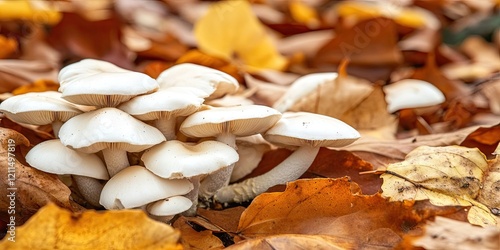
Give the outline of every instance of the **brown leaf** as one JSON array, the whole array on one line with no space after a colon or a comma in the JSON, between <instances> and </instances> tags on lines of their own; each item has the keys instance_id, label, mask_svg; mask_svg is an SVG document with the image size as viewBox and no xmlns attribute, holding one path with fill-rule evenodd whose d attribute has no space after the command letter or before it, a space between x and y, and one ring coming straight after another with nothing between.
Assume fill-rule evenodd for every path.
<instances>
[{"instance_id":1,"label":"brown leaf","mask_svg":"<svg viewBox=\"0 0 500 250\"><path fill-rule=\"evenodd\" d=\"M1 211L0 216L2 220L6 221L13 215L6 212L11 210L15 211L15 217L16 225L22 224L36 212L40 208L49 202L53 202L62 207L70 209L74 211L81 210L80 206L70 200L70 196L71 192L67 186L62 183L60 179L56 175L45 173L30 167L23 165L17 158L21 156L16 146L22 145L28 146L29 142L23 135L13 130L4 128L0 128L0 142L1 146L0 153L0 175L5 176L2 180L2 184L5 188L0 191L1 197L14 197L14 201L7 199L0 199L0 205Z\"/></svg>"},{"instance_id":2,"label":"brown leaf","mask_svg":"<svg viewBox=\"0 0 500 250\"><path fill-rule=\"evenodd\" d=\"M410 249L411 246L420 247L427 249L475 249L494 250L500 248L500 230L495 228L481 228L468 224L470 223L461 222L441 217L436 217L435 221L427 223L424 234L418 236L405 238L405 244L401 246L404 249Z\"/></svg>"},{"instance_id":3,"label":"brown leaf","mask_svg":"<svg viewBox=\"0 0 500 250\"><path fill-rule=\"evenodd\" d=\"M59 51L63 53L65 57L73 60L83 58L91 58L105 60L124 68L132 68L131 60L127 59L127 50L120 40L121 34L121 20L115 15L110 15L109 18L95 21L89 20L76 13L70 13L66 12L59 23L53 27L47 39L50 44Z\"/></svg>"},{"instance_id":4,"label":"brown leaf","mask_svg":"<svg viewBox=\"0 0 500 250\"><path fill-rule=\"evenodd\" d=\"M392 248L401 240L401 236L412 231L423 218L417 216L411 212L411 205L397 202L389 202L377 195L368 196L359 194L359 187L345 178L338 179L319 179L299 180L288 183L286 191L279 193L265 193L258 196L242 215L238 228L239 233L246 237L259 237L283 234L303 234L328 235L355 243L360 248L378 246L382 248Z\"/></svg>"},{"instance_id":5,"label":"brown leaf","mask_svg":"<svg viewBox=\"0 0 500 250\"><path fill-rule=\"evenodd\" d=\"M239 206L237 207L229 208L222 210L218 210L198 209L198 216L202 217L211 223L222 231L227 232L236 232L239 220L241 215L246 208Z\"/></svg>"},{"instance_id":6,"label":"brown leaf","mask_svg":"<svg viewBox=\"0 0 500 250\"><path fill-rule=\"evenodd\" d=\"M221 58L218 58L204 53L198 50L190 50L177 60L175 64L188 63L192 63L201 65L216 69L224 72L236 78L238 82L242 82L242 77L237 66L232 63Z\"/></svg>"},{"instance_id":7,"label":"brown leaf","mask_svg":"<svg viewBox=\"0 0 500 250\"><path fill-rule=\"evenodd\" d=\"M500 141L500 124L489 127L481 127L471 133L462 141L460 145L471 148L477 147L488 157L490 157L494 151Z\"/></svg>"},{"instance_id":8,"label":"brown leaf","mask_svg":"<svg viewBox=\"0 0 500 250\"><path fill-rule=\"evenodd\" d=\"M14 54L18 49L18 44L16 40L12 38L3 36L4 35L0 35L0 48L2 48L0 51L0 59L4 59L8 58Z\"/></svg>"},{"instance_id":9,"label":"brown leaf","mask_svg":"<svg viewBox=\"0 0 500 250\"><path fill-rule=\"evenodd\" d=\"M186 218L181 217L174 222L173 227L177 229L181 232L181 243L185 249L220 249L224 248L224 246L220 239L213 235L212 231L208 230L197 231L190 225Z\"/></svg>"},{"instance_id":10,"label":"brown leaf","mask_svg":"<svg viewBox=\"0 0 500 250\"><path fill-rule=\"evenodd\" d=\"M81 213L74 213L58 207L52 203L44 207L23 226L16 229L14 242L10 241L6 236L0 244L1 249L41 249L121 249L182 249L181 245L177 243L179 236L179 232L169 226L151 219L141 210L99 211L88 210ZM43 233L43 237L39 234Z\"/></svg>"},{"instance_id":11,"label":"brown leaf","mask_svg":"<svg viewBox=\"0 0 500 250\"><path fill-rule=\"evenodd\" d=\"M349 74L356 76L363 77L373 82L380 80L387 80L392 70L402 62L402 55L397 46L397 33L394 21L384 18L374 18L358 22L352 26L341 23L337 26L335 31L337 35L328 43L321 48L317 53L313 61L315 66L324 70L333 71L342 60L349 59L350 63L348 70Z\"/></svg>"},{"instance_id":12,"label":"brown leaf","mask_svg":"<svg viewBox=\"0 0 500 250\"><path fill-rule=\"evenodd\" d=\"M345 249L356 249L360 247L353 242L345 239L324 235L314 235L292 234L281 234L283 235L278 235L248 240L240 242L225 249L228 250L249 250L258 249L263 250L286 249L329 249L333 250L338 249L338 250Z\"/></svg>"}]
</instances>

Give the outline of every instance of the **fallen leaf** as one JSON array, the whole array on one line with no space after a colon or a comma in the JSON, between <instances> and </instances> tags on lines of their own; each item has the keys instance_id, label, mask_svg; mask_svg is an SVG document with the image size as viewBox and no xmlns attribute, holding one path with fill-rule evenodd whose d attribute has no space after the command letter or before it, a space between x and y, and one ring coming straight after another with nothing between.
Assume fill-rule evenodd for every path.
<instances>
[{"instance_id":1,"label":"fallen leaf","mask_svg":"<svg viewBox=\"0 0 500 250\"><path fill-rule=\"evenodd\" d=\"M121 20L115 15L110 15L107 19L91 21L76 13L64 12L61 22L53 27L47 37L48 42L55 48L62 53L65 58L74 61L83 58L89 58L98 59L110 62L120 67L128 69L133 68L132 62L128 59L127 54L128 51L120 39L121 35Z\"/></svg>"},{"instance_id":2,"label":"fallen leaf","mask_svg":"<svg viewBox=\"0 0 500 250\"><path fill-rule=\"evenodd\" d=\"M491 208L492 213L498 216L500 215L500 199L499 195L500 185L500 157L498 154L495 159L491 160L489 170L485 175L483 183L483 187L480 192L477 200Z\"/></svg>"},{"instance_id":3,"label":"fallen leaf","mask_svg":"<svg viewBox=\"0 0 500 250\"><path fill-rule=\"evenodd\" d=\"M23 94L31 92L35 92L54 91L58 91L59 87L59 83L50 80L40 79L30 84L21 86L16 88L17 89L12 90L12 94L17 95Z\"/></svg>"},{"instance_id":4,"label":"fallen leaf","mask_svg":"<svg viewBox=\"0 0 500 250\"><path fill-rule=\"evenodd\" d=\"M489 171L488 163L484 155L477 149L455 146L435 147L421 146L409 153L404 162L389 164L381 177L384 181L382 187L382 196L388 198L392 201L415 200L428 200L433 204L439 206L472 206L468 215L469 221L473 224L484 226L489 225L498 225L499 220L493 212L495 208L477 201L480 190L491 184L482 182L485 174Z\"/></svg>"},{"instance_id":5,"label":"fallen leaf","mask_svg":"<svg viewBox=\"0 0 500 250\"><path fill-rule=\"evenodd\" d=\"M461 129L452 132L435 134L415 136L409 138L393 140L373 138L374 137L362 137L352 144L342 148L344 149L353 152L364 160L369 162L376 168L385 166L387 164L404 160L405 156L410 152L416 148L423 145L430 146L437 146L458 145L472 132L479 128L479 126L473 126Z\"/></svg>"},{"instance_id":6,"label":"fallen leaf","mask_svg":"<svg viewBox=\"0 0 500 250\"><path fill-rule=\"evenodd\" d=\"M0 199L0 205L1 211L0 216L2 220L9 221L10 216L14 216L16 225L21 225L35 213L40 208L50 202L53 202L60 206L77 211L82 208L70 200L70 196L71 192L67 186L63 184L59 178L55 175L46 173L24 165L19 160L22 156L17 147L21 145L28 146L30 142L21 134L13 130L4 128L0 128L0 142L1 146L0 151L0 174L6 178L2 178L2 186L7 187L0 190L1 197L14 197L12 198ZM8 213L8 211L14 211L16 214Z\"/></svg>"},{"instance_id":7,"label":"fallen leaf","mask_svg":"<svg viewBox=\"0 0 500 250\"><path fill-rule=\"evenodd\" d=\"M434 221L429 221L425 227L425 233L419 236L409 237L405 241L405 246L401 249L410 249L411 246L420 247L427 249L452 249L461 250L474 249L495 250L500 248L500 243L498 239L500 238L500 230L494 227L484 228L477 227L465 222L462 222L438 216Z\"/></svg>"},{"instance_id":8,"label":"fallen leaf","mask_svg":"<svg viewBox=\"0 0 500 250\"><path fill-rule=\"evenodd\" d=\"M186 249L220 249L224 248L224 246L220 239L213 235L213 232L209 230L195 230L191 225L187 219L182 216L173 223L173 227L179 230L181 234L181 242L185 250Z\"/></svg>"},{"instance_id":9,"label":"fallen leaf","mask_svg":"<svg viewBox=\"0 0 500 250\"><path fill-rule=\"evenodd\" d=\"M378 194L369 196L360 194L358 186L346 178L338 179L303 179L288 183L286 191L279 193L264 193L255 198L246 211L242 214L238 228L238 233L244 238L253 238L287 234L328 235L340 241L344 241L355 245L358 249L378 247L382 249L391 249L400 242L402 235L411 232L423 220L422 216L431 216L432 213L417 215L413 212L411 203L390 202L384 199Z\"/></svg>"},{"instance_id":10,"label":"fallen leaf","mask_svg":"<svg viewBox=\"0 0 500 250\"><path fill-rule=\"evenodd\" d=\"M195 25L194 32L198 42L199 49L207 54L222 58L229 61L233 60L234 53L241 59L248 69L267 69L284 70L287 65L287 59L280 55L276 49L270 37L266 33L266 31L253 13L250 4L246 1L222 1L214 4L210 6L208 11Z\"/></svg>"},{"instance_id":11,"label":"fallen leaf","mask_svg":"<svg viewBox=\"0 0 500 250\"><path fill-rule=\"evenodd\" d=\"M397 33L395 24L392 20L384 18L373 18L356 23L353 27L341 23L337 25L335 30L336 36L319 50L312 61L313 65L324 71L333 71L345 59L349 59L349 65L347 72L351 75L364 78L374 82L378 80L387 81L391 72L402 63L403 56L397 46Z\"/></svg>"},{"instance_id":12,"label":"fallen leaf","mask_svg":"<svg viewBox=\"0 0 500 250\"><path fill-rule=\"evenodd\" d=\"M5 249L88 249L183 249L177 242L181 233L167 225L150 219L142 210L94 211L90 210L80 213L72 213L53 204L49 204L42 208L23 226L16 228L14 242L10 241L8 237L4 238L0 244L0 248ZM43 231L43 237L39 236Z\"/></svg>"},{"instance_id":13,"label":"fallen leaf","mask_svg":"<svg viewBox=\"0 0 500 250\"><path fill-rule=\"evenodd\" d=\"M292 234L283 234L260 238L252 239L236 243L236 244L225 249L230 250L249 250L258 249L263 250L286 249L329 249L333 250L338 249L338 250L347 249L355 249L359 248L359 245L344 239L338 237L334 237L326 235L314 235Z\"/></svg>"},{"instance_id":14,"label":"fallen leaf","mask_svg":"<svg viewBox=\"0 0 500 250\"><path fill-rule=\"evenodd\" d=\"M293 19L298 22L306 25L310 28L316 28L320 25L320 21L317 14L316 10L312 7L308 5L301 1L293 1L289 2L289 8L290 14Z\"/></svg>"},{"instance_id":15,"label":"fallen leaf","mask_svg":"<svg viewBox=\"0 0 500 250\"><path fill-rule=\"evenodd\" d=\"M43 61L32 61L13 59L11 60L0 60L0 92L9 92L21 86L29 84L39 79L45 79L55 81L57 80L57 69L51 65Z\"/></svg>"},{"instance_id":16,"label":"fallen leaf","mask_svg":"<svg viewBox=\"0 0 500 250\"><path fill-rule=\"evenodd\" d=\"M0 50L0 59L4 59L8 58L15 53L18 49L18 44L16 40L12 38L3 36L4 35L0 35L0 48L2 48L2 50Z\"/></svg>"},{"instance_id":17,"label":"fallen leaf","mask_svg":"<svg viewBox=\"0 0 500 250\"><path fill-rule=\"evenodd\" d=\"M493 114L500 115L500 98L496 98L500 95L500 78L499 80L495 80L487 83L481 88L481 92L487 97L490 109Z\"/></svg>"},{"instance_id":18,"label":"fallen leaf","mask_svg":"<svg viewBox=\"0 0 500 250\"><path fill-rule=\"evenodd\" d=\"M49 5L47 3L41 2L34 3L30 1L26 0L20 0L16 1L4 1L0 2L0 20L18 20L29 21L39 23L50 24L54 24L60 21L61 17L61 14Z\"/></svg>"},{"instance_id":19,"label":"fallen leaf","mask_svg":"<svg viewBox=\"0 0 500 250\"><path fill-rule=\"evenodd\" d=\"M471 148L478 147L489 159L492 155L496 147L500 141L500 124L489 127L481 127L469 134L459 145Z\"/></svg>"}]
</instances>

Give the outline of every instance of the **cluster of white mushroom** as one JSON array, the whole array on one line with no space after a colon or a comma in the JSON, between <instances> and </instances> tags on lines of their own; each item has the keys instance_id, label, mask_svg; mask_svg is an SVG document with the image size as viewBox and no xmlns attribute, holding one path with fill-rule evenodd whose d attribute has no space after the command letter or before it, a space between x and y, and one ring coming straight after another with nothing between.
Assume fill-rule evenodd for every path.
<instances>
[{"instance_id":1,"label":"cluster of white mushroom","mask_svg":"<svg viewBox=\"0 0 500 250\"><path fill-rule=\"evenodd\" d=\"M284 114L270 107L258 105L250 105L226 107L213 107L203 104L207 100L214 99L236 91L239 85L233 77L217 70L193 64L180 64L167 69L155 80L144 74L123 69L103 61L86 59L62 69L59 74L60 92L48 92L32 93L11 97L0 104L0 110L9 118L17 122L37 125L52 124L56 139L46 141L35 146L26 157L27 162L33 167L43 171L63 175L72 175L74 182L82 196L93 206L102 206L109 209L142 208L152 215L164 219L183 212L188 215L196 214L197 200L213 198L221 202L240 202L249 200L273 186L297 179L306 171L315 158L320 147L336 147L348 145L360 137L359 133L348 125L334 118L302 112ZM235 180L248 173L251 169L232 170L240 159L248 159L244 154L247 150L237 150L236 138L261 135L275 146L299 147L292 155L268 173L239 183L229 185L231 180ZM140 165L130 166L127 152L142 152ZM197 144L176 139L179 132L190 138L198 139ZM261 146L249 146L250 151Z\"/></svg>"}]
</instances>

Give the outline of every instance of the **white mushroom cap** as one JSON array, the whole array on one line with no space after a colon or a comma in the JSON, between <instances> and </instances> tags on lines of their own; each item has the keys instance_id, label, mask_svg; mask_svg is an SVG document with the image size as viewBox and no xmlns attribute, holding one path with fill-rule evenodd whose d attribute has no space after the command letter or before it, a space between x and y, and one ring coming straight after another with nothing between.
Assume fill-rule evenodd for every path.
<instances>
[{"instance_id":1,"label":"white mushroom cap","mask_svg":"<svg viewBox=\"0 0 500 250\"><path fill-rule=\"evenodd\" d=\"M222 107L218 107L197 112L187 117L181 125L180 130L183 133L188 136L195 137L209 137L218 135L224 133L230 133L237 136L247 136L263 132L265 131L275 124L281 117L281 113L273 108L261 105L244 105L246 106Z\"/></svg>"},{"instance_id":2,"label":"white mushroom cap","mask_svg":"<svg viewBox=\"0 0 500 250\"><path fill-rule=\"evenodd\" d=\"M191 207L193 203L190 199L183 196L175 196L164 199L148 204L146 208L147 212L155 216L170 216L182 213L182 212L186 211Z\"/></svg>"},{"instance_id":3,"label":"white mushroom cap","mask_svg":"<svg viewBox=\"0 0 500 250\"><path fill-rule=\"evenodd\" d=\"M316 89L320 85L325 83L329 81L333 81L339 74L331 72L329 73L316 73L305 75L299 78L293 82L283 96L282 96L273 104L273 108L274 108L281 112L285 112L286 111L301 99L305 97Z\"/></svg>"},{"instance_id":4,"label":"white mushroom cap","mask_svg":"<svg viewBox=\"0 0 500 250\"><path fill-rule=\"evenodd\" d=\"M59 135L63 144L70 147L86 153L94 153L107 148L119 149L131 152L139 152L166 140L159 130L134 118L128 114L116 108L102 108L97 110L84 113L74 117L66 122L61 128Z\"/></svg>"},{"instance_id":5,"label":"white mushroom cap","mask_svg":"<svg viewBox=\"0 0 500 250\"><path fill-rule=\"evenodd\" d=\"M74 103L101 107L110 106L116 106L138 95L154 92L159 88L159 84L153 79L145 74L124 69L108 62L92 59L85 59L81 61L65 67L59 72L59 78L60 86L59 91L62 92L62 97L67 100Z\"/></svg>"},{"instance_id":6,"label":"white mushroom cap","mask_svg":"<svg viewBox=\"0 0 500 250\"><path fill-rule=\"evenodd\" d=\"M186 179L164 179L152 173L144 167L138 166L130 166L115 175L107 182L102 191L99 203L107 209L113 209L134 208L139 207L152 202L174 196L183 195L193 189L192 183Z\"/></svg>"},{"instance_id":7,"label":"white mushroom cap","mask_svg":"<svg viewBox=\"0 0 500 250\"><path fill-rule=\"evenodd\" d=\"M51 140L48 140L38 144L30 150L26 156L26 161L33 167L44 172L65 175L76 175L90 177L103 180L108 180L109 176L105 165L97 155L78 152L67 147L62 144L59 139L55 139Z\"/></svg>"},{"instance_id":8,"label":"white mushroom cap","mask_svg":"<svg viewBox=\"0 0 500 250\"><path fill-rule=\"evenodd\" d=\"M0 110L10 119L19 123L25 123L35 125L44 125L53 123L55 121L59 121L63 122L79 114L84 113L77 106L61 98L61 93L54 91L49 91L45 92L34 92L10 97L0 104Z\"/></svg>"},{"instance_id":9,"label":"white mushroom cap","mask_svg":"<svg viewBox=\"0 0 500 250\"><path fill-rule=\"evenodd\" d=\"M238 161L239 156L235 149L221 142L215 141L205 141L198 144L190 144L175 140L171 140L155 146L147 150L143 155L141 159L149 170L161 177L166 178L187 178L196 176L209 174L228 166Z\"/></svg>"},{"instance_id":10,"label":"white mushroom cap","mask_svg":"<svg viewBox=\"0 0 500 250\"><path fill-rule=\"evenodd\" d=\"M270 142L278 145L299 146L303 146L307 145L313 147L339 147L349 145L360 137L359 132L347 124L335 118L318 114L305 112L285 112L280 120L270 129L264 134L264 138Z\"/></svg>"},{"instance_id":11,"label":"white mushroom cap","mask_svg":"<svg viewBox=\"0 0 500 250\"><path fill-rule=\"evenodd\" d=\"M146 121L158 119L163 117L167 118L181 116L187 116L197 111L204 101L204 99L197 96L189 91L189 88L176 88L172 88L162 89L156 92L150 94L138 96L120 105L118 108L130 114L138 119Z\"/></svg>"},{"instance_id":12,"label":"white mushroom cap","mask_svg":"<svg viewBox=\"0 0 500 250\"><path fill-rule=\"evenodd\" d=\"M164 71L158 76L157 80L160 84L160 88L166 88L176 86L190 86L205 90L208 95L207 99L214 99L222 96L226 94L230 94L236 92L239 87L238 81L233 77L228 74L218 70L203 66L189 63L182 63L174 66Z\"/></svg>"},{"instance_id":13,"label":"white mushroom cap","mask_svg":"<svg viewBox=\"0 0 500 250\"><path fill-rule=\"evenodd\" d=\"M426 107L443 103L445 100L445 96L439 89L429 82L415 79L406 79L384 86L383 89L386 95L385 98L388 105L388 112L392 113L405 108L415 108Z\"/></svg>"}]
</instances>

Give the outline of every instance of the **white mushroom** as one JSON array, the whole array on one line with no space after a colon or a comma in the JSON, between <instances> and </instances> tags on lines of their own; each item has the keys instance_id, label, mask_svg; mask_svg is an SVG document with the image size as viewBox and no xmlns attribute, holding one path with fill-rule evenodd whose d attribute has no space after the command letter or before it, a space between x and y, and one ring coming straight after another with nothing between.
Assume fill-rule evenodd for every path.
<instances>
[{"instance_id":1,"label":"white mushroom","mask_svg":"<svg viewBox=\"0 0 500 250\"><path fill-rule=\"evenodd\" d=\"M300 147L286 159L267 173L221 189L214 196L215 200L222 202L241 202L249 200L273 186L295 180L305 173L314 160L318 152L320 147L339 147L349 145L360 137L360 134L353 128L341 121L331 117L311 113L301 112L284 113L281 120L264 134L264 138L273 144Z\"/></svg>"},{"instance_id":2,"label":"white mushroom","mask_svg":"<svg viewBox=\"0 0 500 250\"><path fill-rule=\"evenodd\" d=\"M26 156L26 161L33 167L44 172L62 175L72 175L76 185L82 196L93 206L100 207L99 199L103 186L99 180L108 180L109 176L105 165L97 155L93 154L88 154L76 151L64 146L59 139L55 139L42 142L38 144L30 150Z\"/></svg>"},{"instance_id":3,"label":"white mushroom","mask_svg":"<svg viewBox=\"0 0 500 250\"><path fill-rule=\"evenodd\" d=\"M110 176L114 176L118 172L129 165L126 152L139 152L165 141L165 138L159 130L136 119L121 110L114 108L102 108L97 110L78 115L67 121L61 128L59 135L63 144L76 150L87 153L94 153L102 150L102 151Z\"/></svg>"},{"instance_id":4,"label":"white mushroom","mask_svg":"<svg viewBox=\"0 0 500 250\"><path fill-rule=\"evenodd\" d=\"M238 148L239 160L235 164L233 171L231 175L230 182L235 182L247 175L251 173L259 164L265 152L270 151L272 145L263 138L261 134L258 134L250 136L244 137L240 137L236 138L236 144Z\"/></svg>"},{"instance_id":5,"label":"white mushroom","mask_svg":"<svg viewBox=\"0 0 500 250\"><path fill-rule=\"evenodd\" d=\"M274 109L260 105L245 105L247 106L223 107L213 108L197 112L187 117L181 125L179 130L184 134L191 137L211 137L215 136L217 140L226 144L236 149L235 140L236 136L247 136L264 132L275 124L281 117L281 113ZM208 176L201 182L200 189L200 196L203 198L209 198L220 188L228 185L234 165L228 167Z\"/></svg>"},{"instance_id":6,"label":"white mushroom","mask_svg":"<svg viewBox=\"0 0 500 250\"><path fill-rule=\"evenodd\" d=\"M118 108L130 114L139 120L146 121L154 120L156 126L163 134L168 141L176 138L175 132L176 118L180 116L187 116L197 111L205 100L190 91L195 88L181 87L172 87L170 88L162 89L153 93L136 97L120 105Z\"/></svg>"},{"instance_id":7,"label":"white mushroom","mask_svg":"<svg viewBox=\"0 0 500 250\"><path fill-rule=\"evenodd\" d=\"M34 125L41 125L52 124L54 135L57 139L59 130L63 123L69 119L84 112L77 106L61 98L61 93L54 91L48 91L46 92L34 92L13 96L0 103L0 110L10 119L16 122Z\"/></svg>"},{"instance_id":8,"label":"white mushroom","mask_svg":"<svg viewBox=\"0 0 500 250\"><path fill-rule=\"evenodd\" d=\"M141 207L152 202L167 198L186 194L193 189L192 183L186 179L164 179L154 174L145 168L140 166L135 165L126 168L114 176L107 182L102 191L99 203L107 209L124 209Z\"/></svg>"},{"instance_id":9,"label":"white mushroom","mask_svg":"<svg viewBox=\"0 0 500 250\"><path fill-rule=\"evenodd\" d=\"M171 140L160 144L146 150L141 159L150 171L163 178L171 179L182 178L189 178L193 184L195 188L186 196L191 199L193 203L192 207L188 211L186 215L192 216L196 214L196 209L198 198L198 191L201 178L207 175L215 172L220 169L225 168L238 161L238 154L235 149L221 142L213 141L206 141L196 144L190 144L175 140Z\"/></svg>"},{"instance_id":10,"label":"white mushroom","mask_svg":"<svg viewBox=\"0 0 500 250\"><path fill-rule=\"evenodd\" d=\"M114 107L138 95L150 93L154 92L159 88L159 84L153 79L145 74L124 69L108 62L92 59L85 59L81 61L64 67L59 73L60 90L63 98L73 103L101 107Z\"/></svg>"},{"instance_id":11,"label":"white mushroom","mask_svg":"<svg viewBox=\"0 0 500 250\"><path fill-rule=\"evenodd\" d=\"M415 79L405 79L385 86L384 85L383 90L386 94L385 98L388 105L388 112L392 113L405 108L415 108L426 107L443 103L445 100L445 96L439 89L429 82Z\"/></svg>"},{"instance_id":12,"label":"white mushroom","mask_svg":"<svg viewBox=\"0 0 500 250\"><path fill-rule=\"evenodd\" d=\"M193 207L193 203L190 199L183 196L174 196L168 198L157 201L151 203L146 206L146 210L154 219L166 222L168 222L176 215L184 212L188 210Z\"/></svg>"},{"instance_id":13,"label":"white mushroom","mask_svg":"<svg viewBox=\"0 0 500 250\"><path fill-rule=\"evenodd\" d=\"M226 94L230 94L236 92L240 86L236 79L228 74L218 70L203 66L190 63L183 63L181 64L175 65L162 72L157 78L158 83L160 84L160 88L167 88L175 86L189 86L204 90L208 94L206 98L209 99L215 99L221 97Z\"/></svg>"}]
</instances>

